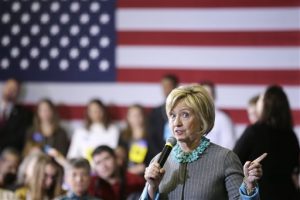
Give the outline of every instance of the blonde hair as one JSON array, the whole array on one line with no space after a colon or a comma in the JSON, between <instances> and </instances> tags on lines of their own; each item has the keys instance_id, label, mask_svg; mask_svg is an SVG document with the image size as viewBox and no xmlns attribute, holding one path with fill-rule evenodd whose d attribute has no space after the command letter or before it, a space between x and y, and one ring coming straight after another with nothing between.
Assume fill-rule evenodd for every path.
<instances>
[{"instance_id":1,"label":"blonde hair","mask_svg":"<svg viewBox=\"0 0 300 200\"><path fill-rule=\"evenodd\" d=\"M183 101L186 105L187 106L192 109L196 116L199 121L201 129L200 132L201 135L207 134L213 127L215 118L215 109L212 97L208 93L205 88L199 85L191 85L189 86L183 86L173 89L166 99L166 110L168 118L170 114L170 113L177 104L179 101Z\"/></svg>"},{"instance_id":2,"label":"blonde hair","mask_svg":"<svg viewBox=\"0 0 300 200\"><path fill-rule=\"evenodd\" d=\"M33 153L26 157L21 165L22 173L22 175L18 177L22 179L20 181L19 183L23 183L23 185L27 188L27 192L30 192L31 200L40 200L45 198L43 197L47 197L51 199L62 194L62 190L61 186L63 181L63 171L62 167L57 164L51 157L45 154L41 153ZM45 173L46 164L47 165L51 165L56 168L56 173L55 178L51 187L52 188L47 189L43 189L43 184ZM33 177L26 177L26 172L28 168L33 161L33 166L31 166L34 173L35 173Z\"/></svg>"}]
</instances>

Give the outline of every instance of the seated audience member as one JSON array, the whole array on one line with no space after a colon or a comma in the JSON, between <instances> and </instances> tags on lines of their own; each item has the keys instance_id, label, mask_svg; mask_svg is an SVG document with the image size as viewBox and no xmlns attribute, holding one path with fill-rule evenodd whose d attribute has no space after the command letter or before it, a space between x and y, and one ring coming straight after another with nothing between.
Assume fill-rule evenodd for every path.
<instances>
[{"instance_id":1,"label":"seated audience member","mask_svg":"<svg viewBox=\"0 0 300 200\"><path fill-rule=\"evenodd\" d=\"M62 167L55 162L52 158L45 154L36 152L27 156L22 163L20 167L18 178L19 178L19 184L22 186L16 190L16 194L19 200L47 200L52 199L57 196L62 195L63 171Z\"/></svg>"},{"instance_id":2,"label":"seated audience member","mask_svg":"<svg viewBox=\"0 0 300 200\"><path fill-rule=\"evenodd\" d=\"M262 200L281 200L285 199L292 200L299 200L299 182L294 180L299 176L300 163L299 158L300 153L299 144L296 135L293 129L293 121L289 102L287 96L281 86L272 85L267 88L264 94L260 95L257 105L257 110L259 114L259 120L254 124L248 126L238 141L234 149L234 151L238 156L243 164L249 159L255 158L258 155L263 152L267 152L268 156L263 163L262 168L264 173L259 183L260 187L259 192Z\"/></svg>"},{"instance_id":3,"label":"seated audience member","mask_svg":"<svg viewBox=\"0 0 300 200\"><path fill-rule=\"evenodd\" d=\"M96 174L92 179L89 189L89 193L94 196L95 196L104 200L118 200L125 199L130 197L134 199L135 195L139 196L144 186L145 182L144 178L126 171L122 171L116 163L117 162L115 154L113 149L107 146L103 145L96 148L92 154L93 158L94 169Z\"/></svg>"},{"instance_id":4,"label":"seated audience member","mask_svg":"<svg viewBox=\"0 0 300 200\"><path fill-rule=\"evenodd\" d=\"M207 135L207 138L212 142L226 148L231 149L232 149L237 139L237 137L234 130L234 126L231 119L226 113L215 107L215 120L213 128ZM216 100L216 96L215 85L210 81L203 81L199 83L206 89L213 99L214 101Z\"/></svg>"},{"instance_id":5,"label":"seated audience member","mask_svg":"<svg viewBox=\"0 0 300 200\"><path fill-rule=\"evenodd\" d=\"M126 122L126 126L125 130L121 133L120 145L124 147L128 153L128 165L128 171L135 174L144 175L145 165L149 165L150 159L147 155L149 151L149 144L147 136L146 119L145 112L142 106L136 104L129 107L127 113Z\"/></svg>"},{"instance_id":6,"label":"seated audience member","mask_svg":"<svg viewBox=\"0 0 300 200\"><path fill-rule=\"evenodd\" d=\"M65 169L66 181L69 187L69 190L67 194L63 196L55 198L57 199L55 200L98 200L100 199L88 195L88 189L90 182L90 173L91 171L89 163L90 162L83 158L73 158L66 164Z\"/></svg>"},{"instance_id":7,"label":"seated audience member","mask_svg":"<svg viewBox=\"0 0 300 200\"><path fill-rule=\"evenodd\" d=\"M150 145L153 149L153 154L149 155L151 158L158 154L164 146L166 139L170 137L171 135L171 131L169 128L168 123L168 119L165 110L165 103L162 103L162 104L152 110L149 116L149 138L151 143ZM167 74L162 77L162 78L160 83L164 97L164 102L168 95L172 90L173 89L177 87L179 83L178 77L176 75L172 74Z\"/></svg>"},{"instance_id":8,"label":"seated audience member","mask_svg":"<svg viewBox=\"0 0 300 200\"><path fill-rule=\"evenodd\" d=\"M258 120L258 116L257 107L256 105L259 98L259 96L257 95L253 97L249 100L247 110L248 117L250 124L253 124L257 122Z\"/></svg>"},{"instance_id":9,"label":"seated audience member","mask_svg":"<svg viewBox=\"0 0 300 200\"><path fill-rule=\"evenodd\" d=\"M61 127L59 117L54 105L49 99L43 99L38 103L36 112L34 117L33 126L27 134L27 138L24 151L25 156L32 151L42 151L47 152L50 147L55 149L65 156L68 150L69 142L68 136L65 130Z\"/></svg>"},{"instance_id":10,"label":"seated audience member","mask_svg":"<svg viewBox=\"0 0 300 200\"><path fill-rule=\"evenodd\" d=\"M16 176L18 169L18 168L20 161L20 153L16 150L12 148L6 148L2 151L0 159L0 188L5 189L13 190L16 183Z\"/></svg>"},{"instance_id":11,"label":"seated audience member","mask_svg":"<svg viewBox=\"0 0 300 200\"><path fill-rule=\"evenodd\" d=\"M2 92L2 96L0 99L0 133L1 137L0 144L0 152L7 147L12 147L16 149L21 152L23 149L26 131L31 124L32 117L30 112L29 112L21 106L17 104L17 100L19 93L20 89L20 85L18 81L14 79L10 79L5 82Z\"/></svg>"},{"instance_id":12,"label":"seated audience member","mask_svg":"<svg viewBox=\"0 0 300 200\"><path fill-rule=\"evenodd\" d=\"M97 146L102 145L107 145L112 148L116 148L118 144L119 136L120 132L116 125L112 124L109 118L109 114L104 104L98 99L93 99L95 100L90 101L87 107L85 121L85 127L83 128L77 129L72 137L70 148L67 157L70 158L83 157L91 161L91 155L93 151Z\"/></svg>"}]
</instances>

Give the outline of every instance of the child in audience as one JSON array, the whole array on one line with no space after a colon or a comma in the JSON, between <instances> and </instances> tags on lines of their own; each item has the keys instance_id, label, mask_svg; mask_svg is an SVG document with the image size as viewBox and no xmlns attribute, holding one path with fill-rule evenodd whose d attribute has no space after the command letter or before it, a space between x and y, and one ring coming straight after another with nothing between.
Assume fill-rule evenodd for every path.
<instances>
[{"instance_id":1,"label":"child in audience","mask_svg":"<svg viewBox=\"0 0 300 200\"><path fill-rule=\"evenodd\" d=\"M82 158L73 158L75 159L71 159L65 167L66 182L70 188L68 192L65 196L62 196L55 199L58 200L82 200L80 199L89 200L99 200L99 199L88 195L88 189L90 182L90 173L91 171L89 163L86 159Z\"/></svg>"}]
</instances>

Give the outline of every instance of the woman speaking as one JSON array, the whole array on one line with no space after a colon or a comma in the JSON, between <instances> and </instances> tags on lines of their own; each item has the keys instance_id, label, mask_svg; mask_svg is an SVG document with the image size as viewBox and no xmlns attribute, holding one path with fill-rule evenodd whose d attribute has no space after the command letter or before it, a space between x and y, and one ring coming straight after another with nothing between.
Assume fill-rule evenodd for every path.
<instances>
[{"instance_id":1,"label":"woman speaking","mask_svg":"<svg viewBox=\"0 0 300 200\"><path fill-rule=\"evenodd\" d=\"M177 145L175 145L163 168L159 165L157 161L160 155L157 155L146 169L144 176L147 182L140 199L169 199L174 200L179 199L194 200L204 200L259 199L258 190L256 182L262 175L262 169L259 162L267 155L264 154L252 162L248 161L243 168L238 157L231 151L210 142L205 136L213 128L215 115L214 103L210 96L202 86L196 85L176 88L168 96L166 102L166 110L169 122L173 135L177 140Z\"/></svg>"}]
</instances>

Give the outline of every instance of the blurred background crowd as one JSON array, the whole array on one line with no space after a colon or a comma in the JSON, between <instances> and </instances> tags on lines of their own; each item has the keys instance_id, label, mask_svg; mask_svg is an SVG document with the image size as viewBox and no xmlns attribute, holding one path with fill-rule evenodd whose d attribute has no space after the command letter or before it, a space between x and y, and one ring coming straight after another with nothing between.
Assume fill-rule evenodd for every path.
<instances>
[{"instance_id":1,"label":"blurred background crowd","mask_svg":"<svg viewBox=\"0 0 300 200\"><path fill-rule=\"evenodd\" d=\"M22 84L15 79L7 79L2 89L0 104L0 133L1 137L0 146L1 155L0 164L0 183L2 197L13 199L31 199L35 200L48 199L66 199L81 195L92 196L102 199L137 199L143 188L145 183L143 176L145 168L154 156L161 151L167 138L172 135L166 114L164 103L152 109L145 109L141 104L134 104L128 107L126 117L121 120L113 120L107 105L99 99L92 99L87 103L83 119L83 124L70 133L62 124L55 104L46 97L40 100L36 107L27 106L18 100ZM267 194L270 184L288 192L293 192L293 188L299 190L299 143L293 128L293 120L288 99L284 91L280 86L273 85L266 88L264 92L249 99L247 112L250 123L240 136L235 133L235 127L229 115L216 107L216 117L214 127L207 136L211 141L219 145L235 151L240 158L242 163L254 159L253 155L259 151L268 152L268 157L264 163L264 175L261 185ZM170 91L180 85L178 78L172 74L167 74L161 78L161 88L165 99ZM217 95L214 83L208 80L193 83L203 85L215 100Z\"/></svg>"}]
</instances>

